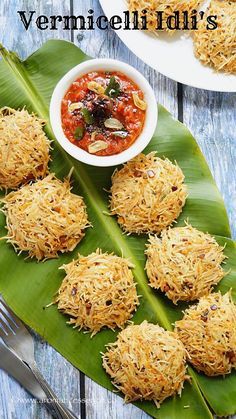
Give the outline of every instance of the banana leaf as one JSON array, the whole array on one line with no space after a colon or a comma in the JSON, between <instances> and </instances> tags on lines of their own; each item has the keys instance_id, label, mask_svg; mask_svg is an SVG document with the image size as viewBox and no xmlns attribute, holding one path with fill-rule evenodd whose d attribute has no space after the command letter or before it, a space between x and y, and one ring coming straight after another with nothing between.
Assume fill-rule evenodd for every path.
<instances>
[{"instance_id":1,"label":"banana leaf","mask_svg":"<svg viewBox=\"0 0 236 419\"><path fill-rule=\"evenodd\" d=\"M57 269L80 253L86 255L99 247L105 251L113 251L131 259L135 266L134 273L138 286L138 292L142 295L140 307L132 320L137 324L146 319L151 322L158 323L170 331L174 320L181 318L184 305L175 306L160 293L154 291L149 287L144 268L145 262L144 251L147 237L127 236L123 234L114 218L104 214L108 209L108 196L104 189L109 189L114 168L94 168L77 162L64 152L53 137L48 115L48 111L51 94L57 82L72 67L89 58L79 49L69 42L54 40L46 43L25 61L1 47L1 52L3 59L0 63L0 106L25 107L46 120L46 133L54 141L50 169L60 178L65 177L73 165L73 191L83 196L86 202L90 221L94 227L88 230L84 239L73 253L60 256L59 258L42 263L27 259L24 254L17 256L12 247L3 240L0 241L0 291L10 306L23 321L37 332L75 366L105 388L114 390L108 377L102 367L100 351L104 351L105 344L115 341L117 332L104 330L91 339L89 335L75 330L66 323L66 317L59 312L55 306L44 308L51 302L63 279L63 273ZM218 288L224 292L231 288L233 296L236 302L236 245L230 238L230 229L224 204L203 156L194 138L184 125L174 119L163 107L159 105L159 118L156 132L145 152L156 150L160 157L164 156L178 163L184 172L189 194L186 205L178 221L178 225L183 225L185 220L201 230L213 234L219 243L226 246L225 251L228 258L225 268L231 272L222 280ZM196 419L213 417L214 413L221 417L236 413L236 374L233 373L224 378L209 378L189 368L191 383L186 383L182 396L166 400L158 410L152 402L135 403L137 406L155 418L187 418ZM0 214L0 235L5 236L5 218Z\"/></svg>"}]
</instances>

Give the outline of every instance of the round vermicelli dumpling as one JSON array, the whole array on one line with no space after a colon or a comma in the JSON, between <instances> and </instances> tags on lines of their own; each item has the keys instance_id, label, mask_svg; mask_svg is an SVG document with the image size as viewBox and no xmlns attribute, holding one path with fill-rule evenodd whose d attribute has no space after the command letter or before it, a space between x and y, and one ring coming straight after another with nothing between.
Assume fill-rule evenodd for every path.
<instances>
[{"instance_id":1,"label":"round vermicelli dumpling","mask_svg":"<svg viewBox=\"0 0 236 419\"><path fill-rule=\"evenodd\" d=\"M166 331L158 325L154 325L145 321L142 324L129 326L119 333L116 342L107 346L107 351L103 356L103 367L110 376L115 387L125 395L125 402L133 402L137 400L153 400L158 407L167 398L176 394L180 395L183 388L184 382L187 378L186 369L186 352L183 345L175 333Z\"/></svg>"},{"instance_id":2,"label":"round vermicelli dumpling","mask_svg":"<svg viewBox=\"0 0 236 419\"><path fill-rule=\"evenodd\" d=\"M33 114L29 114L26 109L16 110L9 108L2 108L0 111L0 189L15 189L21 185L33 180L45 177L48 169L50 142L43 129L44 122Z\"/></svg>"},{"instance_id":3,"label":"round vermicelli dumpling","mask_svg":"<svg viewBox=\"0 0 236 419\"><path fill-rule=\"evenodd\" d=\"M117 327L122 328L129 319L131 318L139 303L135 284L132 271L133 265L126 259L113 254L103 253L99 250L87 256L83 256L79 255L78 259L61 267L65 270L66 275L59 290L55 301L58 305L58 309L70 316L70 323L81 330L82 329L90 331L94 335L104 327L107 327L113 330Z\"/></svg>"},{"instance_id":4,"label":"round vermicelli dumpling","mask_svg":"<svg viewBox=\"0 0 236 419\"><path fill-rule=\"evenodd\" d=\"M194 39L194 49L195 55L203 64L214 68L216 71L231 74L236 74L236 1L216 0L211 0L207 13L208 15L217 16L217 27L213 30L208 29L205 20L199 22L199 26L198 30L194 32L193 41Z\"/></svg>"},{"instance_id":5,"label":"round vermicelli dumpling","mask_svg":"<svg viewBox=\"0 0 236 419\"><path fill-rule=\"evenodd\" d=\"M153 236L150 237L146 252L147 256L146 271L150 282L150 286L156 289L160 289L170 299L176 304L179 301L193 301L211 292L213 288L226 274L221 265L226 257L223 252L224 248L219 245L213 237L194 228L190 224L183 227L177 227L163 231L160 238Z\"/></svg>"},{"instance_id":6,"label":"round vermicelli dumpling","mask_svg":"<svg viewBox=\"0 0 236 419\"><path fill-rule=\"evenodd\" d=\"M63 182L57 179L52 173L45 178L36 182L36 183L23 186L22 188L7 195L2 199L3 207L2 211L6 214L7 241L12 244L17 251L27 251L30 257L35 257L39 260L54 258L58 256L58 252L65 252L72 251L84 236L84 230L89 226L86 208L82 197L71 193L70 188L70 183L67 178Z\"/></svg>"},{"instance_id":7,"label":"round vermicelli dumpling","mask_svg":"<svg viewBox=\"0 0 236 419\"><path fill-rule=\"evenodd\" d=\"M213 376L229 374L232 370L236 368L236 307L232 300L230 293L223 295L219 292L210 294L209 296L203 297L199 300L198 304L191 307L185 311L183 319L176 322L176 331L186 349L188 354L189 362L198 370L209 376Z\"/></svg>"},{"instance_id":8,"label":"round vermicelli dumpling","mask_svg":"<svg viewBox=\"0 0 236 419\"><path fill-rule=\"evenodd\" d=\"M168 226L170 226L179 216L185 203L187 195L187 189L184 183L184 176L182 170L167 159L162 159L155 156L155 151L147 155L141 154L132 160L125 164L121 170L116 170L112 177L112 182L110 202L111 214L118 216L118 222L126 233L159 233Z\"/></svg>"}]
</instances>

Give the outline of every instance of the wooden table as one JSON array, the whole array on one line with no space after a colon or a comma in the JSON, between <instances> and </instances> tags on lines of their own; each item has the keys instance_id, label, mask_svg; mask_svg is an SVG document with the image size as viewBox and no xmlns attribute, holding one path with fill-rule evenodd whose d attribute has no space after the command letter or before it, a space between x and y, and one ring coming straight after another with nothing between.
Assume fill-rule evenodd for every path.
<instances>
[{"instance_id":1,"label":"wooden table","mask_svg":"<svg viewBox=\"0 0 236 419\"><path fill-rule=\"evenodd\" d=\"M6 47L17 52L20 56L24 58L41 46L46 39L55 38L71 40L88 54L94 57L110 57L124 60L140 70L146 77L155 89L158 101L162 104L177 118L184 122L193 133L206 158L214 176L217 184L224 198L230 220L233 236L236 240L236 225L235 221L236 207L236 163L235 104L236 94L224 94L204 91L181 85L157 73L142 62L127 49L114 32L110 31L83 31L73 32L60 30L56 31L30 29L26 32L21 23L17 14L17 10L36 10L37 14L54 15L86 14L90 8L94 10L96 15L100 15L102 11L98 0L4 0L0 0L0 41ZM147 415L130 405L124 406L121 399L92 382L71 365L46 343L35 335L36 353L37 361L41 370L59 397L63 398L67 404L71 403L71 407L78 417L92 419L146 419ZM23 389L4 373L0 371L0 419L50 418L50 416L44 408L37 405ZM79 404L79 399L86 399L86 403Z\"/></svg>"}]
</instances>

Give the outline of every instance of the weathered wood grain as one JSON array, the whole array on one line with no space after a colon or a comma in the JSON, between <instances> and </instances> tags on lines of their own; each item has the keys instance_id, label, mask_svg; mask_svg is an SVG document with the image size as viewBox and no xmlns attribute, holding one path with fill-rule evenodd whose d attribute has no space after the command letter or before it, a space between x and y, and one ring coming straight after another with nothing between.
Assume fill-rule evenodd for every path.
<instances>
[{"instance_id":1,"label":"weathered wood grain","mask_svg":"<svg viewBox=\"0 0 236 419\"><path fill-rule=\"evenodd\" d=\"M128 50L115 33L108 31L76 31L72 34L68 31L41 31L34 29L24 30L16 14L16 10L35 10L40 13L48 15L53 14L87 14L88 9L92 8L98 16L101 12L98 0L47 0L17 0L10 2L6 0L0 0L0 23L1 27L0 40L7 48L17 51L24 58L41 45L47 39L52 38L71 39L88 54L94 57L113 57L126 61L140 70L148 79L155 90L158 101L166 107L176 117L182 114L181 107L183 105L183 120L194 134L207 159L213 174L225 200L231 222L234 238L236 238L236 228L234 217L236 206L236 172L234 168L236 160L235 118L235 103L236 95L213 93L187 87L183 87L183 102L180 94L177 98L177 84L156 72L143 63ZM35 336L37 360L41 370L58 395L63 398L68 405L71 400L74 412L80 415L80 408L78 401L80 394L80 373L74 368L48 345ZM85 381L86 415L88 419L146 419L147 415L132 406L124 406L122 399L100 387L87 377ZM34 404L27 393L4 373L0 371L0 419L23 419L28 418L47 419L51 416L44 409ZM178 98L180 106L178 110ZM22 398L25 402L21 403Z\"/></svg>"},{"instance_id":2,"label":"weathered wood grain","mask_svg":"<svg viewBox=\"0 0 236 419\"><path fill-rule=\"evenodd\" d=\"M230 220L233 239L236 239L236 225L235 221L236 205L236 172L235 168L236 160L236 137L235 132L236 110L236 94L210 92L189 87L184 87L183 111L184 121L193 133L207 160L212 173L224 199Z\"/></svg>"}]
</instances>

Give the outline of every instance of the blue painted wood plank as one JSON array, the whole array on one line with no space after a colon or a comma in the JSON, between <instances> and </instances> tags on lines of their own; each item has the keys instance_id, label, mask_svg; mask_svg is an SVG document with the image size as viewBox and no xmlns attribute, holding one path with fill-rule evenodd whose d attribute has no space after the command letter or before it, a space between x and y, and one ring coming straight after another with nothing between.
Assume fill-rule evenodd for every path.
<instances>
[{"instance_id":1,"label":"blue painted wood plank","mask_svg":"<svg viewBox=\"0 0 236 419\"><path fill-rule=\"evenodd\" d=\"M195 137L205 156L218 187L223 197L227 210L229 216L232 233L232 237L236 240L236 225L235 221L236 205L236 172L235 168L236 162L236 137L235 133L236 121L236 93L219 93L200 90L188 87L184 87L184 121L190 129Z\"/></svg>"}]
</instances>

